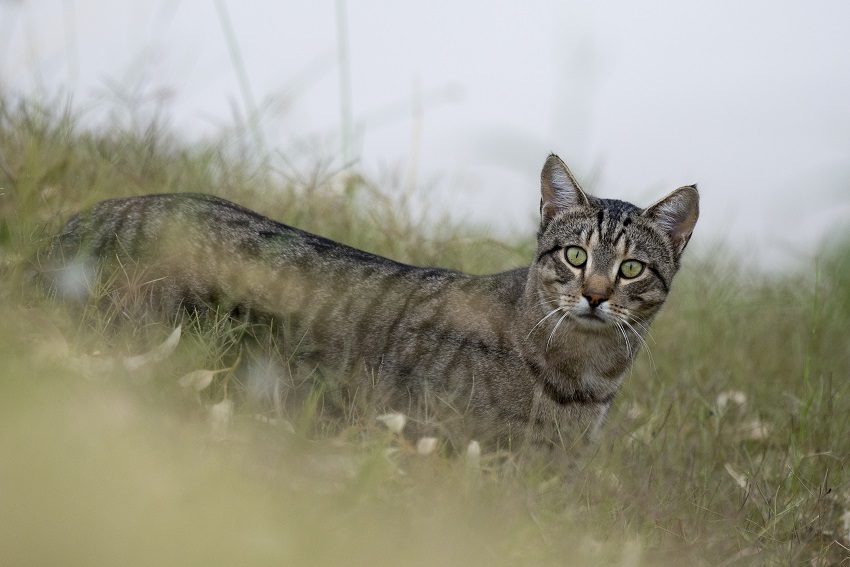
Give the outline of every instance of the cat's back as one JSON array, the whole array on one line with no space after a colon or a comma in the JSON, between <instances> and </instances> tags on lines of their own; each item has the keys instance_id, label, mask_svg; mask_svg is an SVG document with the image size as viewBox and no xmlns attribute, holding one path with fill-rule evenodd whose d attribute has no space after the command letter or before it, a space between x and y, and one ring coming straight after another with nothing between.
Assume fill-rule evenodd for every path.
<instances>
[{"instance_id":1,"label":"cat's back","mask_svg":"<svg viewBox=\"0 0 850 567\"><path fill-rule=\"evenodd\" d=\"M63 271L66 266L111 267L125 272L128 265L142 268L148 280L165 279L178 290L173 296L195 295L215 297L221 294L253 303L260 298L280 297L284 288L287 304L331 298L387 296L436 298L444 291L461 285L468 290L470 285L485 293L495 282L487 282L450 269L412 266L357 249L276 221L228 200L201 193L174 193L112 199L99 202L71 218L53 241L47 256L47 272Z\"/></svg>"}]
</instances>

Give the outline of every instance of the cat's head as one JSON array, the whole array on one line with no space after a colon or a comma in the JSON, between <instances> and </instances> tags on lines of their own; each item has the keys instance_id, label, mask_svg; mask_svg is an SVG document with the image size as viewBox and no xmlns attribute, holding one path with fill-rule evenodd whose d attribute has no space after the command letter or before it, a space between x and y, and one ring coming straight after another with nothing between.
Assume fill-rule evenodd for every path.
<instances>
[{"instance_id":1,"label":"cat's head","mask_svg":"<svg viewBox=\"0 0 850 567\"><path fill-rule=\"evenodd\" d=\"M678 269L681 256L690 238L699 214L699 196L695 185L680 187L644 210L624 201L596 198L585 193L562 160L554 154L547 159L541 174L541 222L538 237L538 253L533 269L536 275L539 303L547 314L556 310L549 318L550 322L568 318L577 328L591 331L617 325L631 325L638 330L652 319L666 299L673 277Z\"/></svg>"}]
</instances>

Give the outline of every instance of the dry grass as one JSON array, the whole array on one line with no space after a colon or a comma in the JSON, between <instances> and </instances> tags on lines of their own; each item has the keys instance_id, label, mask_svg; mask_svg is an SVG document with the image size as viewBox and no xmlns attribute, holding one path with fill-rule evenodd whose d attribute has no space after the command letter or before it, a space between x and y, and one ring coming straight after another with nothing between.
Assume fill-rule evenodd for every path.
<instances>
[{"instance_id":1,"label":"dry grass","mask_svg":"<svg viewBox=\"0 0 850 567\"><path fill-rule=\"evenodd\" d=\"M154 324L112 336L96 311L80 319L28 290L19 268L69 213L103 198L154 192L205 191L233 199L280 220L403 261L484 272L522 265L531 257L532 239L502 244L464 226L422 224L387 190L349 173L333 174L323 167L307 177L285 176L222 151L220 146L181 148L159 127L94 134L76 130L75 117L6 101L0 103L0 255L4 317L0 338L0 543L4 564L524 564L627 565L850 564L850 352L847 329L850 312L850 248L825 251L809 272L768 276L741 269L732 252L695 242L671 299L652 330L651 353L642 352L596 452L567 471L485 453L478 464L440 454L418 455L414 443L376 423L323 424L316 402L285 418L220 404L221 397L194 392L207 378L190 371L224 368L223 356L238 330L225 325L185 330L175 352L129 369L123 358L153 349L172 329Z\"/></svg>"}]
</instances>

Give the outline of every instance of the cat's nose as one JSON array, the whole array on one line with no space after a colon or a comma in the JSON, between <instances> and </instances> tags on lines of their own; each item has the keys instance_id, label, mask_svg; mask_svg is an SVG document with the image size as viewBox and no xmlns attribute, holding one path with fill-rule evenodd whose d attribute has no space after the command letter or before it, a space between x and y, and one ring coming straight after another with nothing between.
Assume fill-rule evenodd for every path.
<instances>
[{"instance_id":1,"label":"cat's nose","mask_svg":"<svg viewBox=\"0 0 850 567\"><path fill-rule=\"evenodd\" d=\"M598 307L598 306L610 297L606 294L602 293L593 291L586 291L582 294L588 302L591 307L594 308Z\"/></svg>"},{"instance_id":2,"label":"cat's nose","mask_svg":"<svg viewBox=\"0 0 850 567\"><path fill-rule=\"evenodd\" d=\"M596 308L602 303L609 299L613 291L613 285L611 281L601 274L596 273L589 276L582 287L582 295L588 302L591 308Z\"/></svg>"}]
</instances>

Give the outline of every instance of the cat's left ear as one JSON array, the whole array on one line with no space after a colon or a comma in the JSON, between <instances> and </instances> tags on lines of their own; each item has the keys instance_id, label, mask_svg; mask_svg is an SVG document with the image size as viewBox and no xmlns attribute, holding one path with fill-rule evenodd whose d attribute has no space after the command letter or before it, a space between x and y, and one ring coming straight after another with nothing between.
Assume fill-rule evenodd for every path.
<instances>
[{"instance_id":1,"label":"cat's left ear","mask_svg":"<svg viewBox=\"0 0 850 567\"><path fill-rule=\"evenodd\" d=\"M656 222L668 236L673 244L677 254L681 254L685 248L691 236L699 216L699 195L696 184L680 187L643 211L642 215Z\"/></svg>"}]
</instances>

